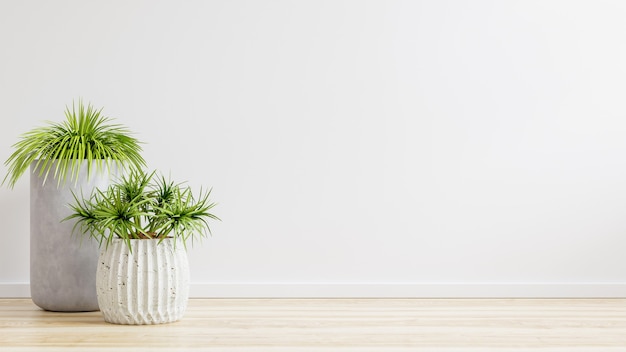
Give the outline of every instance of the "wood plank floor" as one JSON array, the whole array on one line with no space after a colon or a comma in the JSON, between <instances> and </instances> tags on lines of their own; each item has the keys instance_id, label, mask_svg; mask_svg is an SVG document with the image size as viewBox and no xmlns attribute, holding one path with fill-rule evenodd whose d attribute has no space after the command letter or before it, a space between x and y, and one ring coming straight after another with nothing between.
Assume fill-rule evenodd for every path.
<instances>
[{"instance_id":1,"label":"wood plank floor","mask_svg":"<svg viewBox=\"0 0 626 352\"><path fill-rule=\"evenodd\" d=\"M123 326L104 323L100 312L78 313L57 313L42 311L27 299L0 299L0 351L85 351L224 351L228 352L305 351L447 351L626 351L626 299L194 299L190 301L185 317L177 323L151 326Z\"/></svg>"}]
</instances>

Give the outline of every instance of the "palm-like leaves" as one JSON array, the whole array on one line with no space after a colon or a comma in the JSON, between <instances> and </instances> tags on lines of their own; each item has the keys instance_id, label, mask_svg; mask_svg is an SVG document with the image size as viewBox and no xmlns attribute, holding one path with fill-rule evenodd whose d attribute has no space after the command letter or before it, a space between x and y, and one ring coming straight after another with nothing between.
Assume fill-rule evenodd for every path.
<instances>
[{"instance_id":1,"label":"palm-like leaves","mask_svg":"<svg viewBox=\"0 0 626 352\"><path fill-rule=\"evenodd\" d=\"M139 143L135 138L131 137L128 129L118 124L110 124L111 119L102 115L102 109L96 111L91 104L85 105L79 100L77 109L73 103L71 109L67 107L65 112L66 120L60 123L49 122L48 126L36 128L23 134L20 140L12 146L16 149L4 164L8 166L8 172L2 183L8 182L11 189L20 177L30 166L32 162L36 161L35 168L45 181L54 168L53 174L60 184L66 182L68 178L72 181L76 181L83 162L87 162L89 176L91 173L92 161L95 161L96 168L100 171L105 167L110 170L111 161L128 162L134 168L140 168L146 163L140 154L141 150Z\"/></svg>"},{"instance_id":2,"label":"palm-like leaves","mask_svg":"<svg viewBox=\"0 0 626 352\"><path fill-rule=\"evenodd\" d=\"M182 240L184 246L190 237L193 244L194 238L194 234L198 233L205 234L205 229L210 235L210 228L207 221L209 219L220 220L208 211L216 205L209 200L210 191L202 195L202 192L197 200L193 197L189 188L174 188L172 201L167 203L162 207L155 207L155 218L159 223L160 233L170 233L177 234Z\"/></svg>"},{"instance_id":3,"label":"palm-like leaves","mask_svg":"<svg viewBox=\"0 0 626 352\"><path fill-rule=\"evenodd\" d=\"M130 247L130 239L163 238L170 237L179 238L185 247L188 239L194 242L195 237L204 237L210 233L208 219L219 220L217 216L208 211L216 205L209 200L210 191L205 193L201 192L199 198L194 197L191 189L180 183L175 183L161 176L157 181L153 181L155 172L148 174L138 170L134 170L103 191L97 189L87 200L81 200L75 194L75 202L71 204L72 214L63 220L76 219L75 228L79 227L81 231L108 245L115 236L124 239Z\"/></svg>"}]
</instances>

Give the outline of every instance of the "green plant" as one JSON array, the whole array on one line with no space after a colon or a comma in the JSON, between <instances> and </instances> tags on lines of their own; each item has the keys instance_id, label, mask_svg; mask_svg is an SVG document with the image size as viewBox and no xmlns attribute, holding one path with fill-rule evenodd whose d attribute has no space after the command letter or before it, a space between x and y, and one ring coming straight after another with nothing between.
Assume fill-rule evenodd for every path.
<instances>
[{"instance_id":1,"label":"green plant","mask_svg":"<svg viewBox=\"0 0 626 352\"><path fill-rule=\"evenodd\" d=\"M216 205L209 200L210 192L200 192L197 198L192 194L191 188L180 183L175 183L162 176L155 179L155 172L148 174L141 170L132 170L129 174L120 178L105 190L96 189L90 197L82 200L74 194L75 202L71 204L72 214L63 220L77 219L74 229L79 227L82 233L87 234L96 239L101 246L105 242L107 247L115 237L125 240L130 249L130 239L163 239L169 237L180 239L185 247L189 239L193 242L195 237L205 237L207 233L211 234L208 219L220 220L208 211Z\"/></svg>"},{"instance_id":2,"label":"green plant","mask_svg":"<svg viewBox=\"0 0 626 352\"><path fill-rule=\"evenodd\" d=\"M120 162L121 167L125 167L127 161L133 168L140 168L146 164L140 154L141 148L137 140L130 136L128 129L118 124L110 124L111 119L102 115L102 109L97 110L89 103L86 107L80 99L76 108L73 102L71 109L67 106L65 112L66 120L61 123L48 122L48 126L36 128L22 135L21 140L13 145L15 150L5 163L8 167L8 171L2 183L7 183L12 188L24 172L35 162L34 172L38 170L39 177L44 176L44 184L54 165L54 175L58 180L59 185L69 179L77 182L81 164L87 161L88 177L92 173L92 163L100 172L105 164L109 172L112 161Z\"/></svg>"}]
</instances>

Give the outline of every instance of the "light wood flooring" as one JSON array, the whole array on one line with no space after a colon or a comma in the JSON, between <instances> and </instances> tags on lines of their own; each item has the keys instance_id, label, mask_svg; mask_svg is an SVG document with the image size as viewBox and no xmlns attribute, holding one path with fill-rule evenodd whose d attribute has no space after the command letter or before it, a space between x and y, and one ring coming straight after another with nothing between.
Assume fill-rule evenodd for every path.
<instances>
[{"instance_id":1,"label":"light wood flooring","mask_svg":"<svg viewBox=\"0 0 626 352\"><path fill-rule=\"evenodd\" d=\"M124 326L105 323L100 312L76 313L57 313L42 311L28 299L0 299L0 352L17 351L223 351L227 352L306 351L437 351L626 351L626 299L191 299L184 319L176 323L150 326Z\"/></svg>"}]
</instances>

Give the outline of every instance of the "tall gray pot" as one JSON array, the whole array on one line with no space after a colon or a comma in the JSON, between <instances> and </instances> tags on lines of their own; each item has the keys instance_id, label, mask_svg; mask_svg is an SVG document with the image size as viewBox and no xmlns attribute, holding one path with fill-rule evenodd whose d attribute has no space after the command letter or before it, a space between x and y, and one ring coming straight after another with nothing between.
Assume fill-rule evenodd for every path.
<instances>
[{"instance_id":1,"label":"tall gray pot","mask_svg":"<svg viewBox=\"0 0 626 352\"><path fill-rule=\"evenodd\" d=\"M78 196L88 197L95 187L104 188L109 185L111 176L116 174L117 168L113 165L109 174L103 166L102 172L97 172L93 163L90 178L87 177L87 161L81 167L78 182L68 181L57 186L57 179L53 177L54 165L44 185L43 180L34 169L35 161L30 167L30 283L31 297L34 303L45 310L69 312L86 311L94 311L99 310L96 291L96 274L99 252L98 243L89 237L81 235L78 229L72 234L75 221L60 221L72 213L68 205L74 201L72 191Z\"/></svg>"}]
</instances>

